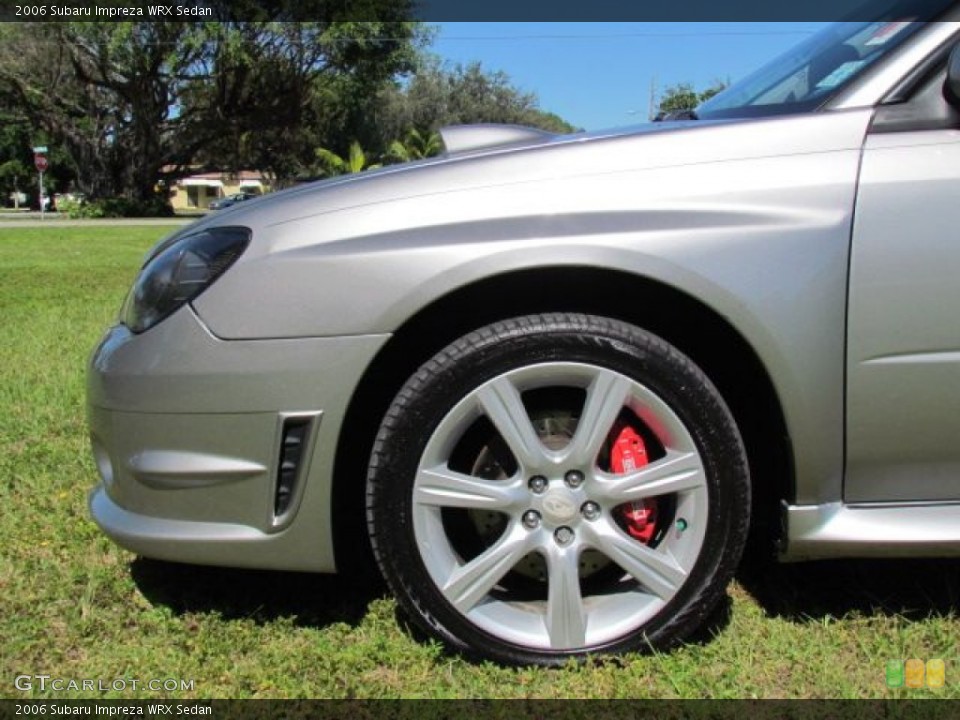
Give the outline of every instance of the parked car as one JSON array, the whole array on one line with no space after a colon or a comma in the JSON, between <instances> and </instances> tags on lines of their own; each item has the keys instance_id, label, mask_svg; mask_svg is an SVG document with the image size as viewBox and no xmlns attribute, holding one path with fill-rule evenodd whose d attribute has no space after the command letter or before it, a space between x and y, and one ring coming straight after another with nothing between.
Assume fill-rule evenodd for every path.
<instances>
[{"instance_id":1,"label":"parked car","mask_svg":"<svg viewBox=\"0 0 960 720\"><path fill-rule=\"evenodd\" d=\"M258 197L257 193L242 191L210 202L209 207L213 211L230 207L240 202Z\"/></svg>"},{"instance_id":2,"label":"parked car","mask_svg":"<svg viewBox=\"0 0 960 720\"><path fill-rule=\"evenodd\" d=\"M960 255L955 229L960 222L960 10L927 4L923 18L910 5L875 19L830 27L697 109L689 120L563 137L515 126L447 128L445 156L284 191L253 205L234 207L177 232L152 250L122 309L121 322L107 332L90 359L88 397L93 451L102 480L89 499L93 518L118 544L144 556L195 563L324 572L347 569L366 540L403 610L426 632L457 651L501 662L555 664L587 654L670 648L698 629L723 595L746 546L776 550L780 559L958 555L960 548Z\"/></svg>"}]
</instances>

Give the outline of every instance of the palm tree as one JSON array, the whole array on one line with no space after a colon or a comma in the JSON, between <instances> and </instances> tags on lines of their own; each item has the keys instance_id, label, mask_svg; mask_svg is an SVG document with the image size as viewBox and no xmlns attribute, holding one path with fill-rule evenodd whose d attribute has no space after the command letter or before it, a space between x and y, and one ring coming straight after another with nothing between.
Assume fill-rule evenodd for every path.
<instances>
[{"instance_id":1,"label":"palm tree","mask_svg":"<svg viewBox=\"0 0 960 720\"><path fill-rule=\"evenodd\" d=\"M411 127L403 141L395 140L390 144L387 155L390 159L399 162L407 162L426 158L439 154L443 149L442 139L438 133L432 132L425 135Z\"/></svg>"},{"instance_id":2,"label":"palm tree","mask_svg":"<svg viewBox=\"0 0 960 720\"><path fill-rule=\"evenodd\" d=\"M372 163L363 150L358 142L354 141L350 145L347 157L343 157L326 148L316 148L315 153L323 168L324 173L331 176L360 172L369 169L375 169L381 167L381 163Z\"/></svg>"}]
</instances>

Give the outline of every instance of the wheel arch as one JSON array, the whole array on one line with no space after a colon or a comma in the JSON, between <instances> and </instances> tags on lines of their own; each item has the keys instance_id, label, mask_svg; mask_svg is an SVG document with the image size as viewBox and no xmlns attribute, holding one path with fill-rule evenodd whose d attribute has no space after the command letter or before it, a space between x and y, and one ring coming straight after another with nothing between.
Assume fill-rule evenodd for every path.
<instances>
[{"instance_id":1,"label":"wheel arch","mask_svg":"<svg viewBox=\"0 0 960 720\"><path fill-rule=\"evenodd\" d=\"M794 497L792 452L780 401L765 366L749 343L722 315L689 294L653 279L604 268L563 266L526 269L483 278L440 297L404 321L367 368L351 398L338 438L331 501L334 550L339 571L373 561L365 542L357 543L357 537L365 538L364 488L367 462L380 421L402 384L422 363L459 336L498 320L532 313L573 312L605 316L631 323L663 338L692 358L712 380L732 411L747 448L754 498L747 552L751 555L772 552L779 534L779 501Z\"/></svg>"}]
</instances>

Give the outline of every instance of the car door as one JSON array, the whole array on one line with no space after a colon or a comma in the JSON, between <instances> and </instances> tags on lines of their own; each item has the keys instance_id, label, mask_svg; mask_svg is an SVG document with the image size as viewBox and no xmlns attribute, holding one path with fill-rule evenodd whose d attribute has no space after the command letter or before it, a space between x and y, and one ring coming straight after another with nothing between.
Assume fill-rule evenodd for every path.
<instances>
[{"instance_id":1,"label":"car door","mask_svg":"<svg viewBox=\"0 0 960 720\"><path fill-rule=\"evenodd\" d=\"M880 108L864 145L852 240L848 317L845 502L851 503L960 500L960 117L944 96L945 70L943 61L939 70L935 67L904 102Z\"/></svg>"}]
</instances>

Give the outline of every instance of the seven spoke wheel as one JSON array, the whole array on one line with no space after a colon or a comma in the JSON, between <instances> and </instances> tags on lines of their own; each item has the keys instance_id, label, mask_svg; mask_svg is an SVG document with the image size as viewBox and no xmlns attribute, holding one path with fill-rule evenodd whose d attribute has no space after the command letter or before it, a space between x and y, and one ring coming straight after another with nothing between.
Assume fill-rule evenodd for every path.
<instances>
[{"instance_id":1,"label":"seven spoke wheel","mask_svg":"<svg viewBox=\"0 0 960 720\"><path fill-rule=\"evenodd\" d=\"M591 651L617 651L669 646L694 630L720 597L742 549L749 512L749 486L743 449L736 428L717 391L690 361L662 340L629 325L591 316L547 315L499 323L462 338L424 365L403 388L384 420L372 458L368 486L369 526L379 564L404 609L424 628L458 649L507 662L553 663Z\"/></svg>"}]
</instances>

